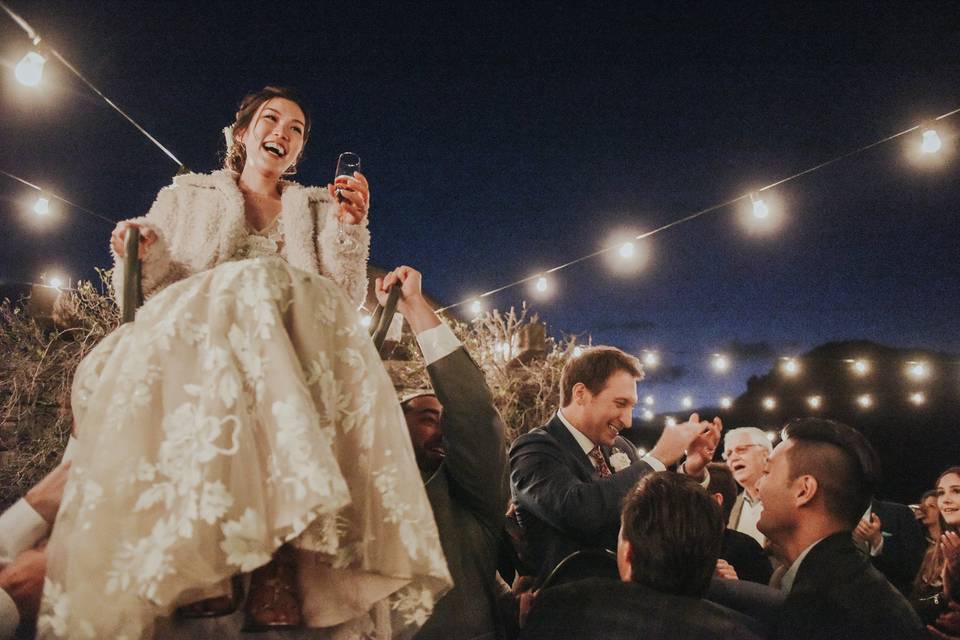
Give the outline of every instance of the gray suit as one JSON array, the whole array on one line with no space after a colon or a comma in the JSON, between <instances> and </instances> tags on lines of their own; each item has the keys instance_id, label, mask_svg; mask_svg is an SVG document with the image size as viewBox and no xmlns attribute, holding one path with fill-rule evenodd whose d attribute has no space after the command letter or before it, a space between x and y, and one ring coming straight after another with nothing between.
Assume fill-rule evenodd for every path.
<instances>
[{"instance_id":1,"label":"gray suit","mask_svg":"<svg viewBox=\"0 0 960 640\"><path fill-rule=\"evenodd\" d=\"M497 584L495 579L498 546L509 496L504 428L482 373L464 349L460 348L427 367L432 384L443 407L442 428L448 454L439 469L426 481L426 489L438 528L443 549L455 586L437 604L432 615L415 638L422 639L501 638L502 630L496 607Z\"/></svg>"}]
</instances>

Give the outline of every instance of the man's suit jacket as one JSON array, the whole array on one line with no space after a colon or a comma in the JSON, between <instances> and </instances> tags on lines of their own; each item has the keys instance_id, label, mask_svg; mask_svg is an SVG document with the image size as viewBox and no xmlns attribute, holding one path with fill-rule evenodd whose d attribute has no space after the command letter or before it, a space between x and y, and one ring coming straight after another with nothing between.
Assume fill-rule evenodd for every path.
<instances>
[{"instance_id":1,"label":"man's suit jacket","mask_svg":"<svg viewBox=\"0 0 960 640\"><path fill-rule=\"evenodd\" d=\"M592 640L599 638L606 640L678 640L760 640L761 636L750 630L747 617L705 600L661 593L639 584L599 578L593 578L544 589L536 599L521 635L525 640Z\"/></svg>"},{"instance_id":2,"label":"man's suit jacket","mask_svg":"<svg viewBox=\"0 0 960 640\"><path fill-rule=\"evenodd\" d=\"M498 548L509 498L504 427L482 373L464 349L460 348L427 367L431 382L443 409L441 426L447 450L446 458L438 470L427 479L425 487L431 504L454 587L437 602L433 612L416 637L420 639L472 639L500 637L502 627L497 613L496 598L498 591L495 576L497 568Z\"/></svg>"},{"instance_id":3,"label":"man's suit jacket","mask_svg":"<svg viewBox=\"0 0 960 640\"><path fill-rule=\"evenodd\" d=\"M741 516L746 494L744 490L739 493L733 504L728 520L727 527L736 531Z\"/></svg>"},{"instance_id":4,"label":"man's suit jacket","mask_svg":"<svg viewBox=\"0 0 960 640\"><path fill-rule=\"evenodd\" d=\"M870 557L874 565L904 595L910 595L913 582L919 570L927 545L924 539L924 534L912 511L904 504L874 500L872 504L872 510L880 520L883 533L883 545L880 555Z\"/></svg>"},{"instance_id":5,"label":"man's suit jacket","mask_svg":"<svg viewBox=\"0 0 960 640\"><path fill-rule=\"evenodd\" d=\"M829 536L816 544L801 563L792 587L782 606L778 622L778 637L782 640L878 640L883 639L910 640L924 638L924 632L919 618L905 599L853 544L850 531L842 531Z\"/></svg>"},{"instance_id":6,"label":"man's suit jacket","mask_svg":"<svg viewBox=\"0 0 960 640\"><path fill-rule=\"evenodd\" d=\"M738 575L738 579L768 585L773 569L770 560L756 540L748 535L726 527L724 534L720 557L733 566Z\"/></svg>"},{"instance_id":7,"label":"man's suit jacket","mask_svg":"<svg viewBox=\"0 0 960 640\"><path fill-rule=\"evenodd\" d=\"M559 418L555 416L549 423L518 438L509 451L512 497L517 507L517 519L524 531L526 548L540 581L565 557L578 549L593 548L616 549L622 499L641 477L654 471L648 463L638 460L634 446L620 436L613 446L624 452L632 462L631 466L602 479L589 458ZM600 447L608 461L612 448Z\"/></svg>"}]
</instances>

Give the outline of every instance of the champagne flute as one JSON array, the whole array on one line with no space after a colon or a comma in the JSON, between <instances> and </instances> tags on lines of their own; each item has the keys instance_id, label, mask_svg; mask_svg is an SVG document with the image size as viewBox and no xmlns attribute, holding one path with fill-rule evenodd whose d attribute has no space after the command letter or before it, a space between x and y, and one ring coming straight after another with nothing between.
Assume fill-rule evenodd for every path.
<instances>
[{"instance_id":1,"label":"champagne flute","mask_svg":"<svg viewBox=\"0 0 960 640\"><path fill-rule=\"evenodd\" d=\"M342 189L339 185L347 185L347 178L354 178L353 173L361 170L361 161L359 156L352 152L344 152L339 155L336 169L334 182L336 195L339 202L343 202L345 199L341 193ZM351 245L355 242L345 234L343 218L338 218L337 243L344 247Z\"/></svg>"}]
</instances>

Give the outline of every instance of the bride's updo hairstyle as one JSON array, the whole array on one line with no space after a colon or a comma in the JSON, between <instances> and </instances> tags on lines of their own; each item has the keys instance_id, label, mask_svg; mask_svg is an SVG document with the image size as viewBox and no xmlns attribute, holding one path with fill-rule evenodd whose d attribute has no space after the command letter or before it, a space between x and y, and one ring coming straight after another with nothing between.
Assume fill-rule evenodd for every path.
<instances>
[{"instance_id":1,"label":"bride's updo hairstyle","mask_svg":"<svg viewBox=\"0 0 960 640\"><path fill-rule=\"evenodd\" d=\"M238 173L242 172L246 158L246 150L243 143L235 139L236 133L243 134L247 130L257 112L264 103L274 98L281 98L286 99L298 105L303 112L305 118L303 138L303 147L294 164L299 161L302 156L309 136L311 125L311 117L304 98L295 90L290 88L268 85L259 91L247 94L241 101L233 123L225 131L227 142L227 147L224 159L224 167Z\"/></svg>"}]
</instances>

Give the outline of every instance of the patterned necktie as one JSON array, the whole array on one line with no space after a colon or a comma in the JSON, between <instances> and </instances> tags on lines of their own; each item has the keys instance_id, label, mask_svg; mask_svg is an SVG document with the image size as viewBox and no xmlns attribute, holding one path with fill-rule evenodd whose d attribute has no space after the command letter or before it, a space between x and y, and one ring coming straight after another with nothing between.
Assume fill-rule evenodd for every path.
<instances>
[{"instance_id":1,"label":"patterned necktie","mask_svg":"<svg viewBox=\"0 0 960 640\"><path fill-rule=\"evenodd\" d=\"M603 456L598 446L596 446L587 454L592 460L601 478L610 476L612 473Z\"/></svg>"}]
</instances>

